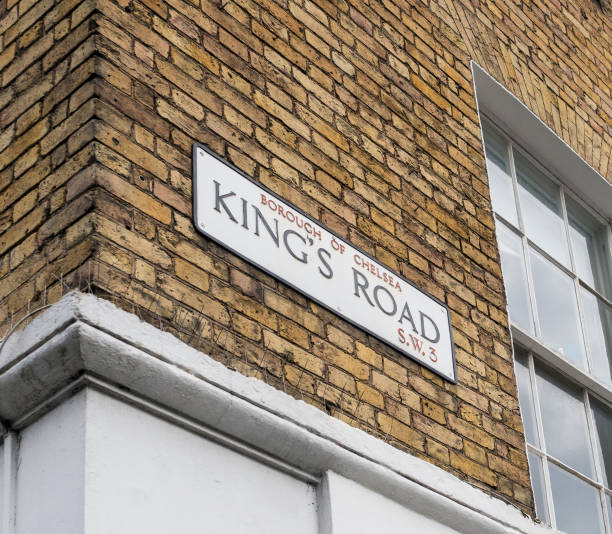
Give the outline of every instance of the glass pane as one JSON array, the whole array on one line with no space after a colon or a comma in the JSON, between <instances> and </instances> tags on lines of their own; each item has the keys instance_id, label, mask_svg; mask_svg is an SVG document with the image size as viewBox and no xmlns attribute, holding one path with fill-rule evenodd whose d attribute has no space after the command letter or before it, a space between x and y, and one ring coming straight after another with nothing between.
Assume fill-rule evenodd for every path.
<instances>
[{"instance_id":1,"label":"glass pane","mask_svg":"<svg viewBox=\"0 0 612 534\"><path fill-rule=\"evenodd\" d=\"M608 516L609 522L609 524L612 528L612 496L608 495L606 496L607 504Z\"/></svg>"},{"instance_id":2,"label":"glass pane","mask_svg":"<svg viewBox=\"0 0 612 534\"><path fill-rule=\"evenodd\" d=\"M598 454L603 477L603 483L607 488L612 488L612 410L608 409L601 403L591 397L591 403L596 429L596 439L598 447Z\"/></svg>"},{"instance_id":3,"label":"glass pane","mask_svg":"<svg viewBox=\"0 0 612 534\"><path fill-rule=\"evenodd\" d=\"M483 123L483 133L485 144L485 150L491 195L492 205L494 210L516 226L518 226L518 221L511 175L508 152L508 145L503 137L496 132L493 128L485 123Z\"/></svg>"},{"instance_id":4,"label":"glass pane","mask_svg":"<svg viewBox=\"0 0 612 534\"><path fill-rule=\"evenodd\" d=\"M531 250L530 257L537 310L541 331L542 340L554 350L560 353L567 360L580 367L584 367L584 348L579 326L577 305L574 284L571 278L535 251Z\"/></svg>"},{"instance_id":5,"label":"glass pane","mask_svg":"<svg viewBox=\"0 0 612 534\"><path fill-rule=\"evenodd\" d=\"M602 282L608 278L608 263L606 242L606 227L598 221L580 205L570 197L566 195L566 204L570 229L570 236L574 257L576 272L581 279L597 290L605 293Z\"/></svg>"},{"instance_id":6,"label":"glass pane","mask_svg":"<svg viewBox=\"0 0 612 534\"><path fill-rule=\"evenodd\" d=\"M539 440L537 435L535 414L532 391L529 373L527 353L515 345L515 369L519 395L519 401L527 442L535 446L539 446Z\"/></svg>"},{"instance_id":7,"label":"glass pane","mask_svg":"<svg viewBox=\"0 0 612 534\"><path fill-rule=\"evenodd\" d=\"M536 376L546 448L548 453L569 466L588 476L593 476L593 466L589 441L586 414L580 390L567 382L557 375L538 366L536 366Z\"/></svg>"},{"instance_id":8,"label":"glass pane","mask_svg":"<svg viewBox=\"0 0 612 534\"><path fill-rule=\"evenodd\" d=\"M530 307L525 264L521 240L517 235L502 223L498 221L497 228L498 240L503 274L507 295L509 313L512 321L528 333L533 333L533 321Z\"/></svg>"},{"instance_id":9,"label":"glass pane","mask_svg":"<svg viewBox=\"0 0 612 534\"><path fill-rule=\"evenodd\" d=\"M536 455L530 452L528 455L528 459L536 509L536 514L540 521L546 524L550 524L548 509L546 498L545 486L542 463L541 459Z\"/></svg>"},{"instance_id":10,"label":"glass pane","mask_svg":"<svg viewBox=\"0 0 612 534\"><path fill-rule=\"evenodd\" d=\"M582 288L580 289L584 318L585 329L592 363L592 374L603 382L612 383L612 310L607 305L586 289Z\"/></svg>"},{"instance_id":11,"label":"glass pane","mask_svg":"<svg viewBox=\"0 0 612 534\"><path fill-rule=\"evenodd\" d=\"M557 528L570 534L603 534L604 531L602 509L598 490L557 466L549 462L551 485Z\"/></svg>"},{"instance_id":12,"label":"glass pane","mask_svg":"<svg viewBox=\"0 0 612 534\"><path fill-rule=\"evenodd\" d=\"M519 151L514 151L520 203L526 234L536 243L557 260L565 265L569 266L570 262L564 222L561 208L559 187L550 180L532 165Z\"/></svg>"}]
</instances>

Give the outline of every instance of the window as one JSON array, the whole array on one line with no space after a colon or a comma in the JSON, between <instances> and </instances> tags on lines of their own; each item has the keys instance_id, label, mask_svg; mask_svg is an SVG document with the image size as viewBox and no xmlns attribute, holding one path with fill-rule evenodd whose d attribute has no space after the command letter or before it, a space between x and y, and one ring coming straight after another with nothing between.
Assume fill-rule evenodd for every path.
<instances>
[{"instance_id":1,"label":"window","mask_svg":"<svg viewBox=\"0 0 612 534\"><path fill-rule=\"evenodd\" d=\"M515 345L515 366L537 515L541 521L572 534L612 534L612 331L611 227L608 221L592 209L540 165L524 150L490 122L483 118L483 134L491 194L513 338L525 346Z\"/></svg>"}]
</instances>

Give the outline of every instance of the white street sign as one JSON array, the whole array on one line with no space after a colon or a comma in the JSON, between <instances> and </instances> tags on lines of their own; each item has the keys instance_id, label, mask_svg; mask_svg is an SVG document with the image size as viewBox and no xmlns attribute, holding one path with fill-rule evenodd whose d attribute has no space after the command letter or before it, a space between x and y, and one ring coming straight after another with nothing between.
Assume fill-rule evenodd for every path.
<instances>
[{"instance_id":1,"label":"white street sign","mask_svg":"<svg viewBox=\"0 0 612 534\"><path fill-rule=\"evenodd\" d=\"M443 304L288 203L197 143L193 152L194 194L194 224L200 232L364 330L450 381L456 382L456 370L449 311Z\"/></svg>"}]
</instances>

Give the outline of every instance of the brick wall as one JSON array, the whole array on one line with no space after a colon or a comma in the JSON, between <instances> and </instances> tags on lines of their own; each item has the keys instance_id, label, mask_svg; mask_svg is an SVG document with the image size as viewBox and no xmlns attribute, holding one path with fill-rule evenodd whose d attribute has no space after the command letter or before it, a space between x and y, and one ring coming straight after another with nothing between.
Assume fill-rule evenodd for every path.
<instances>
[{"instance_id":1,"label":"brick wall","mask_svg":"<svg viewBox=\"0 0 612 534\"><path fill-rule=\"evenodd\" d=\"M77 285L101 294L175 334L238 371L259 378L413 454L420 456L532 513L533 507L514 378L505 304L470 69L473 58L514 93L601 174L612 180L610 21L595 0L522 1L487 0L369 0L224 0L0 0L0 334L26 314ZM446 303L451 310L458 368L458 384L451 385L195 232L191 220L191 145L196 141L204 144L324 224Z\"/></svg>"}]
</instances>

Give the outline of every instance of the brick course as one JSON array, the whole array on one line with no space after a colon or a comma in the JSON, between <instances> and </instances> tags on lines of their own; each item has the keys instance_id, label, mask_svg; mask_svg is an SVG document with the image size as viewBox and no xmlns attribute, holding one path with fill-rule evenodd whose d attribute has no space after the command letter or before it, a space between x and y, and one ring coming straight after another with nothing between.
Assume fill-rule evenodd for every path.
<instances>
[{"instance_id":1,"label":"brick course","mask_svg":"<svg viewBox=\"0 0 612 534\"><path fill-rule=\"evenodd\" d=\"M544 2L453 0L337 0L227 0L0 0L0 333L30 310L57 299L68 287L86 286L168 330L239 372L259 378L343 420L438 465L534 514L512 363L505 302L470 67L473 58L518 97L603 176L612 182L611 20L594 0ZM451 310L457 357L459 384L450 384L195 232L191 220L191 143L200 142L445 303Z\"/></svg>"}]
</instances>

